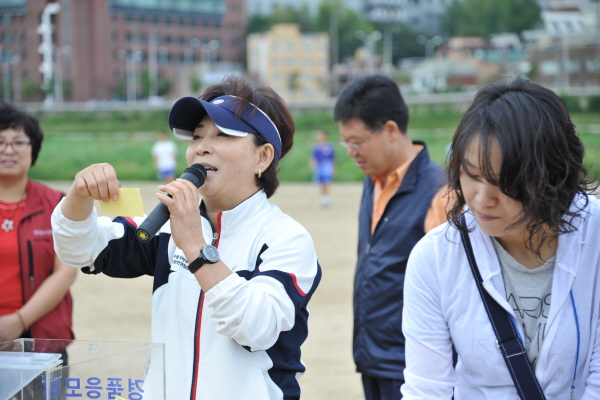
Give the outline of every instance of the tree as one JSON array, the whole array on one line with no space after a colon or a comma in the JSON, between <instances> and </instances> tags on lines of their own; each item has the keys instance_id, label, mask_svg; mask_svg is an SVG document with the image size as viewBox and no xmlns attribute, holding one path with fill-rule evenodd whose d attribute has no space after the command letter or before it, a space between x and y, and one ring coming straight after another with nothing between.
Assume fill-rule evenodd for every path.
<instances>
[{"instance_id":1,"label":"tree","mask_svg":"<svg viewBox=\"0 0 600 400\"><path fill-rule=\"evenodd\" d=\"M125 78L120 78L115 85L112 90L114 99L125 100L127 97L127 83Z\"/></svg>"},{"instance_id":2,"label":"tree","mask_svg":"<svg viewBox=\"0 0 600 400\"><path fill-rule=\"evenodd\" d=\"M537 0L454 0L447 8L441 19L442 28L450 36L480 36L487 37L493 33L512 32L520 35L525 30L534 28L541 20L541 10Z\"/></svg>"},{"instance_id":3,"label":"tree","mask_svg":"<svg viewBox=\"0 0 600 400\"><path fill-rule=\"evenodd\" d=\"M62 85L63 83L63 97L64 99L69 101L73 99L73 87L74 89L73 80L71 79L64 79Z\"/></svg>"},{"instance_id":4,"label":"tree","mask_svg":"<svg viewBox=\"0 0 600 400\"><path fill-rule=\"evenodd\" d=\"M190 78L190 87L192 91L192 93L195 93L199 92L202 87L202 82L196 73L193 73Z\"/></svg>"},{"instance_id":5,"label":"tree","mask_svg":"<svg viewBox=\"0 0 600 400\"><path fill-rule=\"evenodd\" d=\"M271 27L269 19L269 16L265 16L257 14L255 14L248 19L247 30L248 33L262 33L268 31Z\"/></svg>"},{"instance_id":6,"label":"tree","mask_svg":"<svg viewBox=\"0 0 600 400\"><path fill-rule=\"evenodd\" d=\"M343 0L321 0L316 16L312 16L308 7L304 5L299 8L279 4L275 5L271 14L267 16L255 15L250 17L248 27L248 33L265 32L276 23L298 23L302 32L324 32L330 35L330 60L332 64L354 56L356 49L364 46L364 42L355 36L358 30L368 34L376 30L383 32L390 26L382 24L376 24L366 21L360 13L346 7ZM417 57L423 55L423 47L416 42L416 38L420 33L403 26L393 25L392 36L393 49L392 60L404 57ZM380 55L383 44L383 40L375 43L375 52Z\"/></svg>"},{"instance_id":7,"label":"tree","mask_svg":"<svg viewBox=\"0 0 600 400\"><path fill-rule=\"evenodd\" d=\"M314 31L319 32L326 32L330 33L330 28L332 20L337 21L338 57L332 56L331 60L337 59L340 61L353 56L356 49L363 46L363 42L355 36L355 32L360 30L368 34L375 30L374 25L364 20L361 15L354 11L345 8L343 0L323 0L320 5L314 27Z\"/></svg>"},{"instance_id":8,"label":"tree","mask_svg":"<svg viewBox=\"0 0 600 400\"><path fill-rule=\"evenodd\" d=\"M139 82L141 84L141 88L140 92L142 97L150 97L150 76L148 71L144 70L141 74ZM158 80L156 83L156 95L161 96L165 96L169 92L171 87L171 83L169 80L158 78Z\"/></svg>"},{"instance_id":9,"label":"tree","mask_svg":"<svg viewBox=\"0 0 600 400\"><path fill-rule=\"evenodd\" d=\"M291 23L300 25L300 31L314 31L314 19L311 15L310 10L307 5L303 4L301 7L297 8L287 5L276 3L273 8L271 14L267 16L256 14L251 16L248 21L247 30L248 33L260 33L268 31L273 25L283 23Z\"/></svg>"},{"instance_id":10,"label":"tree","mask_svg":"<svg viewBox=\"0 0 600 400\"><path fill-rule=\"evenodd\" d=\"M392 37L392 63L401 58L414 57L423 57L425 53L425 50L423 46L417 42L417 36L425 34L422 32L413 30L409 27L405 25L389 24L376 24L375 28L384 34L384 38L382 41L382 46L388 31L391 31Z\"/></svg>"}]
</instances>

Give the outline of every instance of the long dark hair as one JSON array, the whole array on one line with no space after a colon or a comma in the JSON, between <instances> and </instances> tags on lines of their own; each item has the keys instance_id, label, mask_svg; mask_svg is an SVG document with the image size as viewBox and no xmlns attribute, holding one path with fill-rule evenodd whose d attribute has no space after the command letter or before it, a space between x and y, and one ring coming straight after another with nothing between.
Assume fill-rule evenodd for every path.
<instances>
[{"instance_id":1,"label":"long dark hair","mask_svg":"<svg viewBox=\"0 0 600 400\"><path fill-rule=\"evenodd\" d=\"M540 256L540 248L549 238L576 230L572 222L588 203L587 195L599 186L587 177L589 171L583 166L584 147L577 134L564 103L558 95L548 89L520 78L507 83L497 83L486 86L478 92L457 128L452 141L447 167L449 190L456 192L456 202L447 214L451 224L461 231L465 230L458 223L458 218L462 214L466 203L460 185L460 169L468 173L469 168L464 155L473 138L479 137L480 151L479 163L481 174L485 180L499 187L504 194L522 204L523 210L522 217L510 227L525 224L528 234L525 246ZM502 153L502 163L499 173L492 168L490 154L494 141ZM578 194L584 195L584 202L572 208L573 201Z\"/></svg>"},{"instance_id":2,"label":"long dark hair","mask_svg":"<svg viewBox=\"0 0 600 400\"><path fill-rule=\"evenodd\" d=\"M210 101L215 98L224 95L230 95L239 97L253 104L267 114L279 131L282 143L282 151L280 159L290 150L293 144L293 138L295 131L295 125L290 112L282 98L271 88L266 86L253 88L247 81L235 76L226 76L222 83L217 84L207 87L200 98L206 101ZM266 192L267 197L271 197L279 185L279 181L277 177L278 167L273 161L265 172L263 171L260 178L257 177L257 185ZM236 115L241 115L246 107L252 107L247 103L240 100L239 105L236 109ZM268 142L258 135L254 135L254 142L257 147ZM255 110L252 112L259 112Z\"/></svg>"}]
</instances>

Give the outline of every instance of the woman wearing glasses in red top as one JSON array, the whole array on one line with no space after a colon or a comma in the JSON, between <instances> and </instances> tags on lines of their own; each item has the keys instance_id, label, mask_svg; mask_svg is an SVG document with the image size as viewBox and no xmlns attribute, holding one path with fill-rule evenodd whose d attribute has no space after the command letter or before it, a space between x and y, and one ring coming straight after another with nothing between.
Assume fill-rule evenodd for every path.
<instances>
[{"instance_id":1,"label":"woman wearing glasses in red top","mask_svg":"<svg viewBox=\"0 0 600 400\"><path fill-rule=\"evenodd\" d=\"M7 103L0 101L0 294L0 342L22 338L61 339L73 339L72 324L72 304L69 288L74 281L77 270L66 266L58 259L54 252L50 218L53 209L63 196L62 193L29 179L28 173L38 157L43 139L43 134L35 118ZM44 349L60 352L63 348Z\"/></svg>"}]
</instances>

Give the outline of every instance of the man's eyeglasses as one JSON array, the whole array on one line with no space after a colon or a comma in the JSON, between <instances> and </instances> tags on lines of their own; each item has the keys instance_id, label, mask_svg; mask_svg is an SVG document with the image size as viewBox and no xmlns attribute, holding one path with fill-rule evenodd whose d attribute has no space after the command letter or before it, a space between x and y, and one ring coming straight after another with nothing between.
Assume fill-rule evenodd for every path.
<instances>
[{"instance_id":1,"label":"man's eyeglasses","mask_svg":"<svg viewBox=\"0 0 600 400\"><path fill-rule=\"evenodd\" d=\"M12 145L14 151L18 153L22 153L26 151L31 142L28 140L22 139L18 139L12 142L5 141L4 139L0 139L0 152L2 152L6 151L9 145Z\"/></svg>"},{"instance_id":2,"label":"man's eyeglasses","mask_svg":"<svg viewBox=\"0 0 600 400\"><path fill-rule=\"evenodd\" d=\"M359 143L352 143L344 141L343 140L339 142L344 147L349 150L353 150L358 151L361 146L374 134L382 130L381 129L381 128L374 130L363 140Z\"/></svg>"}]
</instances>

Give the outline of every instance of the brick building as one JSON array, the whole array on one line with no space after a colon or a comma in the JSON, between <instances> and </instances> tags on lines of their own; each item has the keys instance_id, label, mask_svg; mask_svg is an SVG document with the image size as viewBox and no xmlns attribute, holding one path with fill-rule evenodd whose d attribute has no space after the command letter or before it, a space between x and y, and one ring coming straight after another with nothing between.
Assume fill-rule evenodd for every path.
<instances>
[{"instance_id":1,"label":"brick building","mask_svg":"<svg viewBox=\"0 0 600 400\"><path fill-rule=\"evenodd\" d=\"M32 101L32 90L43 85L55 100L87 101L91 99L140 98L155 95L177 96L190 93L190 81L200 66L212 65L213 70L219 63L242 64L245 47L246 17L245 0L1 0L0 5L0 47L3 76L2 80L4 97L17 101ZM40 27L45 11L52 25L51 42L44 48ZM48 13L51 2L60 4ZM45 62L45 72L40 72L40 66Z\"/></svg>"}]
</instances>

